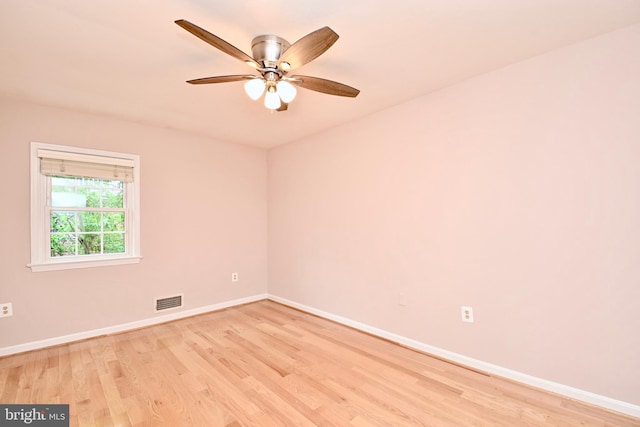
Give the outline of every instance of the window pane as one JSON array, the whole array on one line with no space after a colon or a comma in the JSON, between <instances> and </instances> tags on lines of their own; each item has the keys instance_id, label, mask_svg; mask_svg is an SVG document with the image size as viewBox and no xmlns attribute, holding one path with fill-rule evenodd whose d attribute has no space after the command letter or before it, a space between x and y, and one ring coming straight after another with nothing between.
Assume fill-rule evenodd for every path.
<instances>
[{"instance_id":1,"label":"window pane","mask_svg":"<svg viewBox=\"0 0 640 427\"><path fill-rule=\"evenodd\" d=\"M104 253L125 253L125 246L124 233L112 233L104 235Z\"/></svg>"},{"instance_id":2,"label":"window pane","mask_svg":"<svg viewBox=\"0 0 640 427\"><path fill-rule=\"evenodd\" d=\"M98 212L78 212L78 231L83 232L101 232L101 225L102 213Z\"/></svg>"},{"instance_id":3,"label":"window pane","mask_svg":"<svg viewBox=\"0 0 640 427\"><path fill-rule=\"evenodd\" d=\"M105 232L118 231L125 231L125 216L124 212L117 212L115 213L104 213L103 220L104 230Z\"/></svg>"},{"instance_id":4,"label":"window pane","mask_svg":"<svg viewBox=\"0 0 640 427\"><path fill-rule=\"evenodd\" d=\"M96 178L79 178L77 179L82 181L82 186L87 187L100 188L103 180Z\"/></svg>"},{"instance_id":5,"label":"window pane","mask_svg":"<svg viewBox=\"0 0 640 427\"><path fill-rule=\"evenodd\" d=\"M124 182L117 180L103 180L91 178L73 177L51 177L51 206L56 207L87 207L98 208L102 207L113 208L124 208Z\"/></svg>"},{"instance_id":6,"label":"window pane","mask_svg":"<svg viewBox=\"0 0 640 427\"><path fill-rule=\"evenodd\" d=\"M50 244L52 257L87 255L92 254L107 254L126 253L125 246L125 234L126 212L105 212L104 209L124 209L124 200L125 186L122 181L116 180L79 177L51 177L51 207L66 207L51 212L51 235ZM75 208L92 208L91 211L78 210Z\"/></svg>"},{"instance_id":7,"label":"window pane","mask_svg":"<svg viewBox=\"0 0 640 427\"><path fill-rule=\"evenodd\" d=\"M101 203L101 189L93 187L85 187L80 190L86 195L86 207L90 207L99 208Z\"/></svg>"},{"instance_id":8,"label":"window pane","mask_svg":"<svg viewBox=\"0 0 640 427\"><path fill-rule=\"evenodd\" d=\"M56 207L85 207L87 204L87 199L86 195L78 192L78 188L74 186L53 185L52 187L51 200L51 206Z\"/></svg>"},{"instance_id":9,"label":"window pane","mask_svg":"<svg viewBox=\"0 0 640 427\"><path fill-rule=\"evenodd\" d=\"M78 235L78 255L93 254L101 254L101 243L100 234L82 233Z\"/></svg>"},{"instance_id":10,"label":"window pane","mask_svg":"<svg viewBox=\"0 0 640 427\"><path fill-rule=\"evenodd\" d=\"M50 248L52 257L63 256L76 256L76 242L74 234L51 234L51 243Z\"/></svg>"},{"instance_id":11,"label":"window pane","mask_svg":"<svg viewBox=\"0 0 640 427\"><path fill-rule=\"evenodd\" d=\"M75 212L61 211L52 211L51 216L51 232L74 232L76 229L76 216Z\"/></svg>"},{"instance_id":12,"label":"window pane","mask_svg":"<svg viewBox=\"0 0 640 427\"><path fill-rule=\"evenodd\" d=\"M76 180L76 178L70 177L57 177L53 176L55 177L51 177L52 182L52 186L75 186Z\"/></svg>"},{"instance_id":13,"label":"window pane","mask_svg":"<svg viewBox=\"0 0 640 427\"><path fill-rule=\"evenodd\" d=\"M112 208L123 208L124 206L123 200L124 190L124 184L122 181L110 180L104 180L103 183L103 207Z\"/></svg>"}]
</instances>

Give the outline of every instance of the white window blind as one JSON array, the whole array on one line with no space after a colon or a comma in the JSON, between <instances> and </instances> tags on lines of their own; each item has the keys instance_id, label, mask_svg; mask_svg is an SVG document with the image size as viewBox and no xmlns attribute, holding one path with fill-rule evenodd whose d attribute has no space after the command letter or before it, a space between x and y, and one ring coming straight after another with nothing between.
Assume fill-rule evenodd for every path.
<instances>
[{"instance_id":1,"label":"white window blind","mask_svg":"<svg viewBox=\"0 0 640 427\"><path fill-rule=\"evenodd\" d=\"M40 159L40 171L43 175L50 176L70 176L117 180L125 182L132 182L134 175L133 171L135 162L129 159L125 159L113 157L97 156L69 152L38 149L37 154Z\"/></svg>"}]
</instances>

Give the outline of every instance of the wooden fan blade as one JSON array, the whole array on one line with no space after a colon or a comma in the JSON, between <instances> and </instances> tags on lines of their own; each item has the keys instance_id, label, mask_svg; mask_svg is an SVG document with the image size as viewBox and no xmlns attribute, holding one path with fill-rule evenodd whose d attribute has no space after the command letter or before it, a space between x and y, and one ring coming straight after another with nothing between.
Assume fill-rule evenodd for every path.
<instances>
[{"instance_id":1,"label":"wooden fan blade","mask_svg":"<svg viewBox=\"0 0 640 427\"><path fill-rule=\"evenodd\" d=\"M288 103L286 103L283 101L282 100L281 105L276 111L280 112L281 111L287 111L288 109Z\"/></svg>"},{"instance_id":2,"label":"wooden fan blade","mask_svg":"<svg viewBox=\"0 0 640 427\"><path fill-rule=\"evenodd\" d=\"M194 35L225 53L247 63L255 68L259 68L259 64L251 57L239 49L222 39L209 32L186 20L181 19L175 21L175 23Z\"/></svg>"},{"instance_id":3,"label":"wooden fan blade","mask_svg":"<svg viewBox=\"0 0 640 427\"><path fill-rule=\"evenodd\" d=\"M305 36L294 43L283 53L279 59L279 65L282 70L287 71L296 69L318 57L331 47L335 43L339 37L330 27L324 27ZM283 62L289 64L288 67L284 65L280 66Z\"/></svg>"},{"instance_id":4,"label":"wooden fan blade","mask_svg":"<svg viewBox=\"0 0 640 427\"><path fill-rule=\"evenodd\" d=\"M355 97L359 94L359 90L344 84L329 80L315 77L296 75L286 79L290 82L306 89L332 95L348 97Z\"/></svg>"},{"instance_id":5,"label":"wooden fan blade","mask_svg":"<svg viewBox=\"0 0 640 427\"><path fill-rule=\"evenodd\" d=\"M255 78L258 76L250 75L229 75L225 76L208 77L190 80L187 81L187 83L194 84L205 84L222 83L233 82L251 79Z\"/></svg>"}]
</instances>

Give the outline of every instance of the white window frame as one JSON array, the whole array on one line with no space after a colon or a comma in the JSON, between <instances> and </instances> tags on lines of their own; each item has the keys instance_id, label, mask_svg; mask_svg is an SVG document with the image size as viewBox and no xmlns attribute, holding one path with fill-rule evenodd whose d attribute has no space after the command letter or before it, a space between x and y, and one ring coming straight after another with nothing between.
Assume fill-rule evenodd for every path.
<instances>
[{"instance_id":1,"label":"white window frame","mask_svg":"<svg viewBox=\"0 0 640 427\"><path fill-rule=\"evenodd\" d=\"M139 155L33 142L32 141L30 155L31 193L31 262L28 266L34 272L83 268L103 266L139 263L141 258L140 247L140 161ZM48 184L48 177L41 173L38 150L47 150L76 154L128 160L134 162L133 173L133 181L123 183L126 188L125 195L126 199L125 203L129 220L126 227L125 242L126 252L123 254L105 254L58 257L50 257L49 222L47 212Z\"/></svg>"}]
</instances>

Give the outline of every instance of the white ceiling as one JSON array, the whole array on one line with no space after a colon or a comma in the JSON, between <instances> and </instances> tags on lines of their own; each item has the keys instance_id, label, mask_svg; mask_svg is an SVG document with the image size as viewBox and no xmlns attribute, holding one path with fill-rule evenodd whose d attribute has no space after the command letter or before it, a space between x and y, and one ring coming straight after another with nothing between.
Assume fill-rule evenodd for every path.
<instances>
[{"instance_id":1,"label":"white ceiling","mask_svg":"<svg viewBox=\"0 0 640 427\"><path fill-rule=\"evenodd\" d=\"M640 22L640 0L269 0L0 0L0 94L73 109L96 112L140 122L194 132L222 140L261 147L273 147L378 111L477 75L587 38ZM295 72L335 80L362 90L357 98L336 97L301 89L287 112L273 113L245 95L241 83L190 86L184 80L219 75L252 73L247 65L223 53L174 24L175 19L185 19L204 28L249 54L252 37L261 34L276 34L292 42L327 24L341 37L324 55Z\"/></svg>"}]
</instances>

